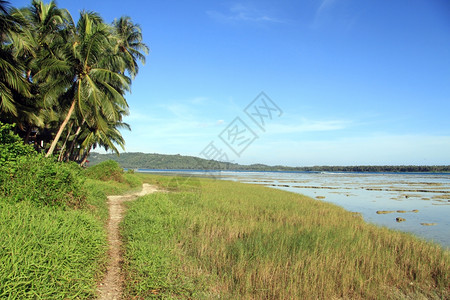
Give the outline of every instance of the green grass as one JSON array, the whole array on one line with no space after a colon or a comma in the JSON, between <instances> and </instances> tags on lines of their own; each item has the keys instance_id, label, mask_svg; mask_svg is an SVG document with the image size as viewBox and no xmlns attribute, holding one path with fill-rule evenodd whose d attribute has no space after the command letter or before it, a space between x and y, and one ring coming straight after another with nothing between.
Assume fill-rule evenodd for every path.
<instances>
[{"instance_id":1,"label":"green grass","mask_svg":"<svg viewBox=\"0 0 450 300\"><path fill-rule=\"evenodd\" d=\"M25 202L14 204L0 202L0 263L1 267L0 278L0 299L23 299L27 298L46 299L56 299L89 298L94 297L97 282L106 259L106 237L102 221L93 214L83 210L78 210L49 207L37 207Z\"/></svg>"},{"instance_id":2,"label":"green grass","mask_svg":"<svg viewBox=\"0 0 450 300\"><path fill-rule=\"evenodd\" d=\"M450 262L449 253L437 245L425 242L411 235L367 224L360 217L334 205L291 193L259 186L232 182L195 179L190 182L182 178L147 176L143 181L156 183L173 192L149 195L129 204L130 208L122 225L122 233L125 239L126 297L151 298L291 299L448 299L450 295L449 284Z\"/></svg>"},{"instance_id":3,"label":"green grass","mask_svg":"<svg viewBox=\"0 0 450 300\"><path fill-rule=\"evenodd\" d=\"M62 206L51 206L38 203L35 198L29 201L12 202L5 199L0 199L0 299L95 299L97 286L104 274L107 260L107 238L105 225L108 218L107 195L123 193L141 186L141 180L137 177L123 173L120 182L112 180L106 182L83 177L83 184L77 192L83 195L84 201L75 207L66 205Z\"/></svg>"}]
</instances>

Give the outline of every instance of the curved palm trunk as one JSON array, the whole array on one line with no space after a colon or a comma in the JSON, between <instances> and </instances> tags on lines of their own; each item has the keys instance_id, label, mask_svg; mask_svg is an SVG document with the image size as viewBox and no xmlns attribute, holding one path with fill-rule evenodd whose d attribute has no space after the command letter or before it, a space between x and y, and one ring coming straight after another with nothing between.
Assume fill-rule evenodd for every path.
<instances>
[{"instance_id":1,"label":"curved palm trunk","mask_svg":"<svg viewBox=\"0 0 450 300\"><path fill-rule=\"evenodd\" d=\"M70 108L67 114L65 119L61 125L49 149L45 156L46 157L48 157L52 155L54 151L62 133L71 117L74 111L76 102L76 98L75 98L72 103Z\"/></svg>"},{"instance_id":2,"label":"curved palm trunk","mask_svg":"<svg viewBox=\"0 0 450 300\"><path fill-rule=\"evenodd\" d=\"M81 159L80 166L82 167L86 167L86 165L87 159L89 155L92 148L89 148L85 153L82 160Z\"/></svg>"},{"instance_id":3,"label":"curved palm trunk","mask_svg":"<svg viewBox=\"0 0 450 300\"><path fill-rule=\"evenodd\" d=\"M73 154L74 148L78 138L79 133L80 134L82 126L80 125L74 135L73 141L72 141L70 146L68 150L67 149L66 154L64 158L65 161L69 160L72 155L73 157ZM83 126L84 122L84 120L82 123Z\"/></svg>"},{"instance_id":4,"label":"curved palm trunk","mask_svg":"<svg viewBox=\"0 0 450 300\"><path fill-rule=\"evenodd\" d=\"M26 134L24 138L23 144L24 143L26 145L28 144L32 130L32 126L31 125L27 125Z\"/></svg>"},{"instance_id":5,"label":"curved palm trunk","mask_svg":"<svg viewBox=\"0 0 450 300\"><path fill-rule=\"evenodd\" d=\"M68 132L64 141L64 143L61 149L60 153L58 157L58 161L62 161L65 149L69 138L73 127L73 122L71 122Z\"/></svg>"}]
</instances>

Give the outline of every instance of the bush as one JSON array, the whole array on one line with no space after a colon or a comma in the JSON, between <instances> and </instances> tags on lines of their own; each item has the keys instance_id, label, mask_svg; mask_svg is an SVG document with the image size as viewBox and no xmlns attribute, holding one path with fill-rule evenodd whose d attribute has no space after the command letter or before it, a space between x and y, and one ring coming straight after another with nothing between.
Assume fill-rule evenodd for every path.
<instances>
[{"instance_id":1,"label":"bush","mask_svg":"<svg viewBox=\"0 0 450 300\"><path fill-rule=\"evenodd\" d=\"M28 145L24 145L22 139L17 135L13 133L14 124L4 124L0 122L0 169L9 167L9 165L17 160L17 158L24 156L35 155L37 154L32 146Z\"/></svg>"},{"instance_id":2,"label":"bush","mask_svg":"<svg viewBox=\"0 0 450 300\"><path fill-rule=\"evenodd\" d=\"M90 178L105 181L111 181L109 180L120 182L125 182L124 174L123 170L117 162L110 160L99 163L95 166L89 167L86 171L86 175Z\"/></svg>"},{"instance_id":3,"label":"bush","mask_svg":"<svg viewBox=\"0 0 450 300\"><path fill-rule=\"evenodd\" d=\"M67 205L77 207L82 206L86 198L83 186L85 178L81 172L81 168L74 163L60 163L51 158L46 158L40 155L24 157L18 157L14 164L10 164L10 169L6 172L2 172L0 179L0 197L4 198L10 202L30 201L39 204L62 206L60 205Z\"/></svg>"},{"instance_id":4,"label":"bush","mask_svg":"<svg viewBox=\"0 0 450 300\"><path fill-rule=\"evenodd\" d=\"M143 186L142 185L142 180L138 177L133 174L126 173L125 175L124 173L124 178L126 182L131 188L135 188Z\"/></svg>"},{"instance_id":5,"label":"bush","mask_svg":"<svg viewBox=\"0 0 450 300\"><path fill-rule=\"evenodd\" d=\"M28 145L24 145L20 137L12 132L14 125L0 123L0 197L12 203L23 201L27 201L40 204L51 205L68 205L77 207L82 205L86 197L83 188L83 182L85 178L81 173L81 168L74 163L61 163L57 162L52 158L46 158L34 151L32 147Z\"/></svg>"}]
</instances>

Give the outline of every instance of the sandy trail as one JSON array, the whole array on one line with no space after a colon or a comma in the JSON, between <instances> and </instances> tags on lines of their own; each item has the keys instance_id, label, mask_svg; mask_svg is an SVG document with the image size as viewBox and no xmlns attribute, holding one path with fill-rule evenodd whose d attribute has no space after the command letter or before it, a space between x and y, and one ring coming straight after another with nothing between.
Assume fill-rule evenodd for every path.
<instances>
[{"instance_id":1,"label":"sandy trail","mask_svg":"<svg viewBox=\"0 0 450 300\"><path fill-rule=\"evenodd\" d=\"M123 280L121 269L122 256L121 247L122 243L119 231L119 225L123 217L125 211L124 202L135 200L137 198L157 191L157 187L147 184L143 184L142 191L135 193L126 195L114 196L108 196L109 218L107 229L108 233L109 255L109 260L105 277L100 285L98 289L99 299L102 300L116 300L121 299Z\"/></svg>"}]
</instances>

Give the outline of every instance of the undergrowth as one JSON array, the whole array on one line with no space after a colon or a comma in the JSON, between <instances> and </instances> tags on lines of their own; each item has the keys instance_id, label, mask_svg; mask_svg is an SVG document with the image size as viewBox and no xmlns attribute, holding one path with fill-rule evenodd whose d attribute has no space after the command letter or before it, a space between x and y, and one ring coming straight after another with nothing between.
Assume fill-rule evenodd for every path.
<instances>
[{"instance_id":1,"label":"undergrowth","mask_svg":"<svg viewBox=\"0 0 450 300\"><path fill-rule=\"evenodd\" d=\"M106 194L121 193L131 188L135 188L141 183L139 179L123 175L122 180L105 182L86 177L85 171L75 164L60 163L50 158L46 158L36 153L31 147L24 145L18 136L13 134L11 125L0 125L0 299L91 299L96 297L97 284L101 279L105 270L107 251L105 225L108 215Z\"/></svg>"}]
</instances>

